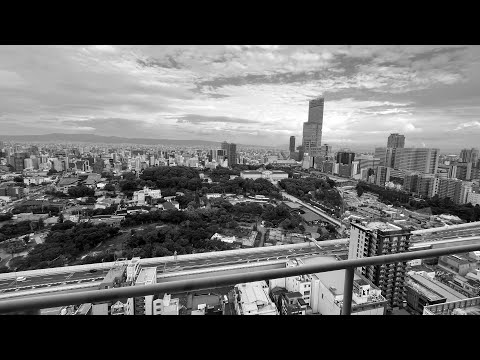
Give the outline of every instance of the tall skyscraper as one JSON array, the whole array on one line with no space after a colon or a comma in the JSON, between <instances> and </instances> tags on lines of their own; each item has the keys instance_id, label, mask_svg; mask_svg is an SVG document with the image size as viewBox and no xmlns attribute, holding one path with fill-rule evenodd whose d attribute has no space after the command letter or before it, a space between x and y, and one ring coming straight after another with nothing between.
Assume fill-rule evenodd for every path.
<instances>
[{"instance_id":1,"label":"tall skyscraper","mask_svg":"<svg viewBox=\"0 0 480 360\"><path fill-rule=\"evenodd\" d=\"M405 142L405 136L397 133L393 133L388 137L387 146L389 148L404 148Z\"/></svg>"},{"instance_id":2,"label":"tall skyscraper","mask_svg":"<svg viewBox=\"0 0 480 360\"><path fill-rule=\"evenodd\" d=\"M460 159L458 159L462 162L470 162L474 164L476 164L479 158L479 150L477 149L474 148L470 149L462 149L460 153Z\"/></svg>"},{"instance_id":3,"label":"tall skyscraper","mask_svg":"<svg viewBox=\"0 0 480 360\"><path fill-rule=\"evenodd\" d=\"M383 147L376 147L374 151L374 158L380 159L379 160L379 166L386 166L386 160L387 148Z\"/></svg>"},{"instance_id":4,"label":"tall skyscraper","mask_svg":"<svg viewBox=\"0 0 480 360\"><path fill-rule=\"evenodd\" d=\"M351 164L355 159L355 154L354 152L344 151L339 151L338 153L337 151L336 159L337 163L347 165L351 165Z\"/></svg>"},{"instance_id":5,"label":"tall skyscraper","mask_svg":"<svg viewBox=\"0 0 480 360\"><path fill-rule=\"evenodd\" d=\"M290 153L295 152L295 136L290 136L290 140L289 149Z\"/></svg>"},{"instance_id":6,"label":"tall skyscraper","mask_svg":"<svg viewBox=\"0 0 480 360\"><path fill-rule=\"evenodd\" d=\"M236 144L231 143L229 144L228 145L227 155L228 157L228 166L232 166L236 164L237 164L237 157L236 148Z\"/></svg>"},{"instance_id":7,"label":"tall skyscraper","mask_svg":"<svg viewBox=\"0 0 480 360\"><path fill-rule=\"evenodd\" d=\"M221 149L224 150L225 154L229 153L228 152L228 148L229 144L225 141L221 143Z\"/></svg>"},{"instance_id":8,"label":"tall skyscraper","mask_svg":"<svg viewBox=\"0 0 480 360\"><path fill-rule=\"evenodd\" d=\"M427 174L434 174L437 172L439 156L439 149L425 148L395 148L394 163L393 167L396 169L414 171ZM387 158L387 166L389 166Z\"/></svg>"},{"instance_id":9,"label":"tall skyscraper","mask_svg":"<svg viewBox=\"0 0 480 360\"><path fill-rule=\"evenodd\" d=\"M323 121L324 98L320 97L309 102L309 108L308 121L303 123L303 147L304 153L307 153L311 156L319 156L318 152L320 151L322 131Z\"/></svg>"},{"instance_id":10,"label":"tall skyscraper","mask_svg":"<svg viewBox=\"0 0 480 360\"><path fill-rule=\"evenodd\" d=\"M410 230L404 229L400 227L389 223L375 221L370 223L364 222L352 222L351 227L348 259L353 259L404 252L408 252L411 234ZM399 262L397 263L367 266L361 268L361 273L381 289L383 296L388 300L387 309L391 310L393 307L402 306L404 300L406 300L405 277L407 262Z\"/></svg>"}]
</instances>

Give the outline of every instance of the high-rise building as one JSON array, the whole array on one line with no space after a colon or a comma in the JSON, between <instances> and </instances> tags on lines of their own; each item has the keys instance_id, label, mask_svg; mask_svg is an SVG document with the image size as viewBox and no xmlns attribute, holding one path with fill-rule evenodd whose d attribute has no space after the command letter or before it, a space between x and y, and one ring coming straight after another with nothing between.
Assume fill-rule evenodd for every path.
<instances>
[{"instance_id":1,"label":"high-rise building","mask_svg":"<svg viewBox=\"0 0 480 360\"><path fill-rule=\"evenodd\" d=\"M385 186L385 183L389 181L390 179L390 172L391 168L383 166L378 166L375 173L375 184L381 186Z\"/></svg>"},{"instance_id":2,"label":"high-rise building","mask_svg":"<svg viewBox=\"0 0 480 360\"><path fill-rule=\"evenodd\" d=\"M318 152L320 151L322 132L324 103L324 98L320 97L309 102L309 108L308 121L303 123L303 137L302 144L304 153L307 153L311 156L318 156Z\"/></svg>"},{"instance_id":3,"label":"high-rise building","mask_svg":"<svg viewBox=\"0 0 480 360\"><path fill-rule=\"evenodd\" d=\"M221 149L224 150L225 154L229 153L228 152L228 148L229 144L225 141L221 143Z\"/></svg>"},{"instance_id":4,"label":"high-rise building","mask_svg":"<svg viewBox=\"0 0 480 360\"><path fill-rule=\"evenodd\" d=\"M354 152L344 151L338 151L336 155L336 162L340 164L349 165L355 160L355 154Z\"/></svg>"},{"instance_id":5,"label":"high-rise building","mask_svg":"<svg viewBox=\"0 0 480 360\"><path fill-rule=\"evenodd\" d=\"M394 169L413 171L428 174L434 174L437 172L439 156L439 149L425 148L396 148L394 158ZM388 167L388 160L387 165Z\"/></svg>"},{"instance_id":6,"label":"high-rise building","mask_svg":"<svg viewBox=\"0 0 480 360\"><path fill-rule=\"evenodd\" d=\"M229 144L228 145L227 155L228 157L228 165L231 166L237 164L237 157L236 148L236 144L231 143Z\"/></svg>"},{"instance_id":7,"label":"high-rise building","mask_svg":"<svg viewBox=\"0 0 480 360\"><path fill-rule=\"evenodd\" d=\"M295 152L295 136L290 136L290 138L289 149L290 153Z\"/></svg>"},{"instance_id":8,"label":"high-rise building","mask_svg":"<svg viewBox=\"0 0 480 360\"><path fill-rule=\"evenodd\" d=\"M418 191L419 178L419 174L414 172L406 172L404 176L404 179L403 190L410 193L417 193Z\"/></svg>"},{"instance_id":9,"label":"high-rise building","mask_svg":"<svg viewBox=\"0 0 480 360\"><path fill-rule=\"evenodd\" d=\"M392 133L388 138L387 144L387 148L404 148L405 140L405 136L397 133Z\"/></svg>"},{"instance_id":10,"label":"high-rise building","mask_svg":"<svg viewBox=\"0 0 480 360\"><path fill-rule=\"evenodd\" d=\"M455 178L461 180L466 180L468 181L472 179L472 162L462 162L458 163L452 164L449 166L448 173L448 177L451 178Z\"/></svg>"},{"instance_id":11,"label":"high-rise building","mask_svg":"<svg viewBox=\"0 0 480 360\"><path fill-rule=\"evenodd\" d=\"M379 166L386 166L386 160L387 148L383 147L376 147L374 151L374 158L378 158L379 160Z\"/></svg>"},{"instance_id":12,"label":"high-rise building","mask_svg":"<svg viewBox=\"0 0 480 360\"><path fill-rule=\"evenodd\" d=\"M436 195L441 199L450 198L451 201L457 204L465 203L467 195L465 192L468 186L463 186L463 181L457 179L441 178L436 177L432 183L431 186L430 196L432 197ZM462 188L464 189L462 194ZM465 184L470 184L469 182Z\"/></svg>"},{"instance_id":13,"label":"high-rise building","mask_svg":"<svg viewBox=\"0 0 480 360\"><path fill-rule=\"evenodd\" d=\"M411 231L386 222L375 221L370 223L364 222L352 222L350 233L349 254L348 258L353 259L404 252L408 251L409 247ZM361 268L361 273L373 283L381 289L383 295L387 300L387 308L390 310L395 307L402 306L406 298L405 279L407 262L396 262L398 263L367 266Z\"/></svg>"},{"instance_id":14,"label":"high-rise building","mask_svg":"<svg viewBox=\"0 0 480 360\"><path fill-rule=\"evenodd\" d=\"M460 157L459 161L467 163L471 162L472 163L476 164L479 159L479 150L474 148L470 149L462 149L460 153Z\"/></svg>"}]
</instances>

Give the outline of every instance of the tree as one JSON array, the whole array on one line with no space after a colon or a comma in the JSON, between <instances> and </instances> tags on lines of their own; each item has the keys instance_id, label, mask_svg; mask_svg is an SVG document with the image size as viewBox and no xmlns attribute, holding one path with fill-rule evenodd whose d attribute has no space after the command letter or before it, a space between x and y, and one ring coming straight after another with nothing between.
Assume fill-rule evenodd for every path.
<instances>
[{"instance_id":1,"label":"tree","mask_svg":"<svg viewBox=\"0 0 480 360\"><path fill-rule=\"evenodd\" d=\"M104 190L109 191L115 191L115 186L112 184L107 184L106 186L105 184Z\"/></svg>"},{"instance_id":2,"label":"tree","mask_svg":"<svg viewBox=\"0 0 480 360\"><path fill-rule=\"evenodd\" d=\"M363 195L364 191L364 190L362 186L358 184L356 188L357 192L357 196L360 197Z\"/></svg>"},{"instance_id":3,"label":"tree","mask_svg":"<svg viewBox=\"0 0 480 360\"><path fill-rule=\"evenodd\" d=\"M47 176L50 176L58 173L58 171L53 168L52 168L47 172Z\"/></svg>"},{"instance_id":4,"label":"tree","mask_svg":"<svg viewBox=\"0 0 480 360\"><path fill-rule=\"evenodd\" d=\"M19 176L15 176L13 180L16 182L23 183L23 177Z\"/></svg>"}]
</instances>

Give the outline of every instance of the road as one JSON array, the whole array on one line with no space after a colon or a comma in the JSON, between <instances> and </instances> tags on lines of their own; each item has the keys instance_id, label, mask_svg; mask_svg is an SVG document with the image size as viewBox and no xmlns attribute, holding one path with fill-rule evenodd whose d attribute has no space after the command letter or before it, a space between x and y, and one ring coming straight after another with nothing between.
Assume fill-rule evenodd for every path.
<instances>
[{"instance_id":1,"label":"road","mask_svg":"<svg viewBox=\"0 0 480 360\"><path fill-rule=\"evenodd\" d=\"M267 250L252 254L234 254L212 258L202 259L182 260L182 256L178 256L178 260L171 262L160 262L148 266L157 266L157 273L199 269L217 266L235 265L246 263L282 259L287 259L293 257L312 255L344 255L348 253L348 245L325 245L323 249L316 248L280 249L276 251ZM40 275L35 277L28 277L25 281L19 282L14 280L0 281L0 294L3 293L41 288L62 286L102 280L109 270L105 269L94 272L84 271L67 274Z\"/></svg>"},{"instance_id":2,"label":"road","mask_svg":"<svg viewBox=\"0 0 480 360\"><path fill-rule=\"evenodd\" d=\"M301 205L307 208L313 212L317 214L329 222L336 226L341 226L341 222L340 220L330 216L326 213L310 205L291 195L285 192L282 192L282 195L289 200L293 202L299 203Z\"/></svg>"},{"instance_id":3,"label":"road","mask_svg":"<svg viewBox=\"0 0 480 360\"><path fill-rule=\"evenodd\" d=\"M452 240L458 238L474 236L480 236L480 225L466 228L450 229L440 230L436 232L432 232L424 234L412 235L411 240L412 243L425 242L431 242L441 240Z\"/></svg>"}]
</instances>

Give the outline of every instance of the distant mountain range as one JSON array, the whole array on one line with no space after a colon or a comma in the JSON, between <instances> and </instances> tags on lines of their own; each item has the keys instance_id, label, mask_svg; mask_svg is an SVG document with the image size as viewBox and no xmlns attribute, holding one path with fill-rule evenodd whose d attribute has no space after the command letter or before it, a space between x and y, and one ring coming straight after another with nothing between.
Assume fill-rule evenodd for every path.
<instances>
[{"instance_id":1,"label":"distant mountain range","mask_svg":"<svg viewBox=\"0 0 480 360\"><path fill-rule=\"evenodd\" d=\"M103 136L92 134L74 134L52 133L53 134L35 135L4 135L0 137L0 140L8 141L31 142L67 142L90 143L122 144L162 145L199 146L220 146L220 142L207 141L203 140L181 140L161 139L139 138L128 138L113 136ZM236 144L242 146L247 146L258 147L254 145L246 145Z\"/></svg>"}]
</instances>

